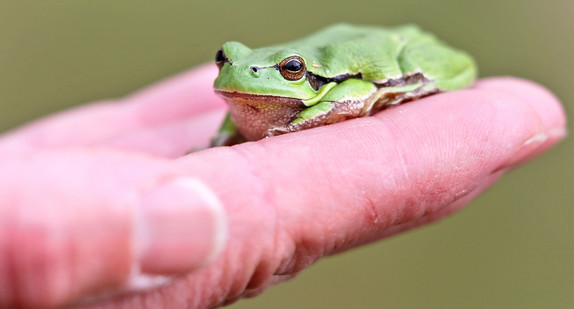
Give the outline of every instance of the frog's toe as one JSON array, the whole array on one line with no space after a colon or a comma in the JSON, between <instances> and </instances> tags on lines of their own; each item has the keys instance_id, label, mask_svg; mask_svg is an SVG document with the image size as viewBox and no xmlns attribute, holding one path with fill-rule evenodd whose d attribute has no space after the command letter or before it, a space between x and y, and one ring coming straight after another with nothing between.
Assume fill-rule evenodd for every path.
<instances>
[{"instance_id":1,"label":"frog's toe","mask_svg":"<svg viewBox=\"0 0 574 309\"><path fill-rule=\"evenodd\" d=\"M281 135L287 133L291 132L294 130L290 130L289 126L274 126L276 127L272 127L266 131L265 132L263 136L264 137L269 137Z\"/></svg>"},{"instance_id":2,"label":"frog's toe","mask_svg":"<svg viewBox=\"0 0 574 309\"><path fill-rule=\"evenodd\" d=\"M231 146L237 144L239 144L245 142L245 140L241 135L237 134L220 133L211 138L209 147L227 146Z\"/></svg>"},{"instance_id":3,"label":"frog's toe","mask_svg":"<svg viewBox=\"0 0 574 309\"><path fill-rule=\"evenodd\" d=\"M274 128L271 128L264 132L263 137L266 138L279 135L282 134Z\"/></svg>"}]
</instances>

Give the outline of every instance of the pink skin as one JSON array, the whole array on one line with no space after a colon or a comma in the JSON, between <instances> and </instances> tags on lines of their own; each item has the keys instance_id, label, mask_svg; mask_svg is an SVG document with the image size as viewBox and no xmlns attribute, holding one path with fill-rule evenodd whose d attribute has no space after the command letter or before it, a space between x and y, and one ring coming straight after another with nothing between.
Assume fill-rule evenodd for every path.
<instances>
[{"instance_id":1,"label":"pink skin","mask_svg":"<svg viewBox=\"0 0 574 309\"><path fill-rule=\"evenodd\" d=\"M269 285L292 277L321 257L365 244L442 218L458 210L494 183L504 172L544 152L564 137L566 118L558 100L544 88L530 82L512 78L492 78L480 81L471 89L437 95L384 111L377 115L231 147L216 148L181 156L194 146L205 146L221 120L226 106L212 93L211 84L216 72L214 65L193 70L118 101L96 103L43 119L0 137L0 306L48 307L80 302L90 308L206 308L226 304L243 297L257 295ZM134 266L149 275L178 275L166 285L143 285L150 289L137 293L126 293ZM114 296L93 298L87 304L84 298L103 294ZM225 248L216 256L226 234Z\"/></svg>"}]
</instances>

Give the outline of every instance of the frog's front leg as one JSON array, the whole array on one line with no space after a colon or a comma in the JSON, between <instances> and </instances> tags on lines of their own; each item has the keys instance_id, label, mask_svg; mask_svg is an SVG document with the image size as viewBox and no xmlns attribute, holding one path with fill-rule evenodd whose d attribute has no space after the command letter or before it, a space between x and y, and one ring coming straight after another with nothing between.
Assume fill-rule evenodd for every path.
<instances>
[{"instance_id":1,"label":"frog's front leg","mask_svg":"<svg viewBox=\"0 0 574 309\"><path fill-rule=\"evenodd\" d=\"M377 91L377 87L371 82L358 79L349 79L332 88L322 97L320 101L312 105L300 112L295 120L286 125L272 127L265 132L265 137L268 137L301 130L339 122L347 119L359 117L365 103Z\"/></svg>"},{"instance_id":2,"label":"frog's front leg","mask_svg":"<svg viewBox=\"0 0 574 309\"><path fill-rule=\"evenodd\" d=\"M225 146L229 146L241 143L246 140L240 134L236 124L233 121L229 112L228 112L217 134L211 138L209 147Z\"/></svg>"}]
</instances>

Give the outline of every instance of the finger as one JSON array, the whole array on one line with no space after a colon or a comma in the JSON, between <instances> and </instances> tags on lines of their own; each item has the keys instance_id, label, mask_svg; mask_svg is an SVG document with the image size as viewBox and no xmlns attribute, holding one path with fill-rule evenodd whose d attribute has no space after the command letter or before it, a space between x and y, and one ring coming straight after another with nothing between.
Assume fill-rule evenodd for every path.
<instances>
[{"instance_id":1,"label":"finger","mask_svg":"<svg viewBox=\"0 0 574 309\"><path fill-rule=\"evenodd\" d=\"M120 135L100 143L97 145L120 150L144 153L165 158L178 158L195 149L203 149L208 147L210 139L214 134L222 122L225 115L225 109L219 109L211 112L207 112L194 118L168 124L152 128L139 130Z\"/></svg>"},{"instance_id":2,"label":"finger","mask_svg":"<svg viewBox=\"0 0 574 309\"><path fill-rule=\"evenodd\" d=\"M200 177L210 183L221 180L223 173L225 193L235 197L239 192L228 192L233 189L251 193L258 201L248 200L250 204L270 204L275 206L284 225L293 239L316 251L316 256L361 240L367 236L396 225L406 223L439 211L474 189L487 177L502 167L542 145L547 132L560 129L562 122L550 122L552 127L546 127L539 114L521 97L477 89L439 95L385 111L374 116L273 138L256 143L248 143L229 149L215 149L183 159L189 172L206 171ZM556 112L552 117L563 117L555 99L548 96L544 101ZM510 86L521 81L500 80ZM217 162L218 166L210 166L208 161ZM261 192L257 184L264 186ZM253 179L244 175L253 175Z\"/></svg>"},{"instance_id":3,"label":"finger","mask_svg":"<svg viewBox=\"0 0 574 309\"><path fill-rule=\"evenodd\" d=\"M171 277L202 267L213 259L223 244L225 232L222 208L214 194L203 184L172 169L168 163L155 159L93 149L45 152L2 164L0 178L0 307L40 307L61 305L85 296L101 293L117 293L124 290L151 288L169 281Z\"/></svg>"},{"instance_id":4,"label":"finger","mask_svg":"<svg viewBox=\"0 0 574 309\"><path fill-rule=\"evenodd\" d=\"M358 244L372 236L417 222L426 224L433 215L440 217L443 212L454 211L503 171L500 167L515 159L520 149L537 150L531 145L540 144L541 139L534 138L560 127L547 127L535 110L523 98L481 89L475 89L434 96L384 111L377 115L231 147L211 148L176 160L179 170L200 179L216 191L228 211L229 232L230 238L225 251L216 262L201 272L187 276L167 287L141 295L116 299L103 308L122 308L144 304L149 308L174 305L191 308L214 307L263 289L276 278L291 276L326 254ZM555 98L544 98L544 102L556 113L550 117L563 118ZM520 81L500 81L508 86Z\"/></svg>"},{"instance_id":5,"label":"finger","mask_svg":"<svg viewBox=\"0 0 574 309\"><path fill-rule=\"evenodd\" d=\"M167 80L124 99L111 101L99 102L73 109L32 123L8 133L0 141L0 147L7 148L14 152L28 152L39 148L90 145L110 139L118 135L134 131L163 125L188 119L224 105L222 101L216 97L212 90L212 84L216 74L216 68L211 66L205 66Z\"/></svg>"}]
</instances>

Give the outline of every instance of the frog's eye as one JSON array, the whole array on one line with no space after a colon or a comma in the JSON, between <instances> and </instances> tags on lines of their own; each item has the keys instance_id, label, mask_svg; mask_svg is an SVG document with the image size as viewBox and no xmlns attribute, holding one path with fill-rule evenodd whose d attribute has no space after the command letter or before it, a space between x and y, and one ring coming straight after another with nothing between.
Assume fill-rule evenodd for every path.
<instances>
[{"instance_id":1,"label":"frog's eye","mask_svg":"<svg viewBox=\"0 0 574 309\"><path fill-rule=\"evenodd\" d=\"M216 64L220 70L222 68L226 60L225 54L224 53L222 49L221 49L217 51L215 58Z\"/></svg>"},{"instance_id":2,"label":"frog's eye","mask_svg":"<svg viewBox=\"0 0 574 309\"><path fill-rule=\"evenodd\" d=\"M305 64L304 60L298 56L292 56L282 60L279 64L279 70L281 74L285 79L293 81L301 79L305 75L306 71Z\"/></svg>"}]
</instances>

